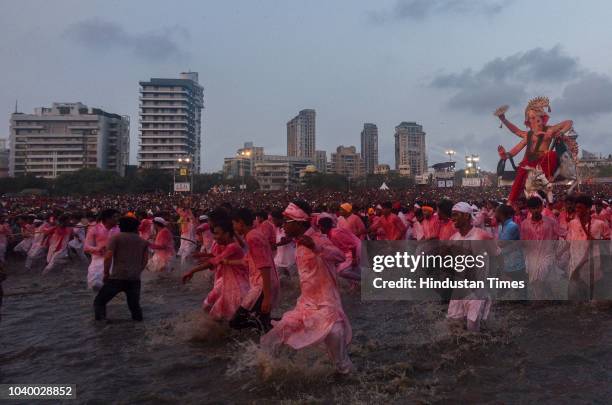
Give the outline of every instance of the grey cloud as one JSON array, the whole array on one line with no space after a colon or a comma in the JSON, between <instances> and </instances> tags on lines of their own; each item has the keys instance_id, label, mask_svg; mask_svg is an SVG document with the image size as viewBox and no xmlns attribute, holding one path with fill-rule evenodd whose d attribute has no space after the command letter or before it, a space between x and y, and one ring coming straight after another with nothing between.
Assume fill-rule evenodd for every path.
<instances>
[{"instance_id":1,"label":"grey cloud","mask_svg":"<svg viewBox=\"0 0 612 405\"><path fill-rule=\"evenodd\" d=\"M158 31L141 33L129 33L120 25L114 22L98 19L91 19L78 22L68 27L64 32L63 36L91 50L105 52L115 49L122 49L132 53L136 56L149 61L169 59L175 57L181 57L187 55L176 40L177 37L188 38L189 34L184 28L174 27L162 29Z\"/></svg>"},{"instance_id":2,"label":"grey cloud","mask_svg":"<svg viewBox=\"0 0 612 405\"><path fill-rule=\"evenodd\" d=\"M573 116L592 117L612 112L612 79L608 76L596 73L590 73L579 80L566 86L560 98L553 101L552 105L555 111Z\"/></svg>"},{"instance_id":3,"label":"grey cloud","mask_svg":"<svg viewBox=\"0 0 612 405\"><path fill-rule=\"evenodd\" d=\"M541 80L555 82L573 78L580 74L579 64L577 58L573 58L564 54L559 45L548 50L540 48L535 48L524 53L520 53L504 58L497 58L487 63L478 74L493 79L500 80L511 79L541 81Z\"/></svg>"},{"instance_id":4,"label":"grey cloud","mask_svg":"<svg viewBox=\"0 0 612 405\"><path fill-rule=\"evenodd\" d=\"M492 15L500 12L512 2L512 0L407 0L397 0L393 8L389 10L376 11L370 13L370 19L380 23L390 21L415 20L423 20L436 15L450 15L477 14Z\"/></svg>"},{"instance_id":5,"label":"grey cloud","mask_svg":"<svg viewBox=\"0 0 612 405\"><path fill-rule=\"evenodd\" d=\"M528 98L527 87L532 84L545 82L550 83L564 83L569 80L582 77L586 73L581 69L577 58L566 55L559 45L549 49L537 48L505 57L498 57L486 63L478 70L467 69L459 73L439 74L429 83L432 88L456 90L455 94L451 96L447 103L448 108L458 110L466 110L478 113L487 112L501 104L516 105Z\"/></svg>"},{"instance_id":6,"label":"grey cloud","mask_svg":"<svg viewBox=\"0 0 612 405\"><path fill-rule=\"evenodd\" d=\"M521 101L527 99L528 95L523 85L517 84L496 83L486 82L480 84L478 88L468 88L462 89L448 100L447 105L450 108L456 110L468 110L478 114L492 112L498 105L505 104L516 105Z\"/></svg>"},{"instance_id":7,"label":"grey cloud","mask_svg":"<svg viewBox=\"0 0 612 405\"><path fill-rule=\"evenodd\" d=\"M577 59L565 54L558 45L550 49L535 48L522 53L518 53L504 58L496 58L488 62L477 72L468 69L458 74L442 74L437 76L432 80L431 85L438 88L458 88L479 87L483 82L490 81L498 82L505 81L533 82L538 81L559 82L577 77L582 73Z\"/></svg>"},{"instance_id":8,"label":"grey cloud","mask_svg":"<svg viewBox=\"0 0 612 405\"><path fill-rule=\"evenodd\" d=\"M475 87L478 83L478 81L471 69L465 69L462 73L456 74L440 74L435 77L431 82L431 86L437 88L462 88Z\"/></svg>"}]
</instances>

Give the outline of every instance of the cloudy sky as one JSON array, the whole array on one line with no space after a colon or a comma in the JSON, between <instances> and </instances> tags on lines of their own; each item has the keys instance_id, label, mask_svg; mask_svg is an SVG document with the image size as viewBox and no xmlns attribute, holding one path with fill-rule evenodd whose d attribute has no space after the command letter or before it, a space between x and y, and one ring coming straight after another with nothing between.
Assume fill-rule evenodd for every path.
<instances>
[{"instance_id":1,"label":"cloudy sky","mask_svg":"<svg viewBox=\"0 0 612 405\"><path fill-rule=\"evenodd\" d=\"M518 139L499 127L491 112L500 104L510 104L509 117L519 124L525 103L532 97L544 94L552 99L552 122L573 118L581 146L595 152L612 153L612 26L609 22L612 4L605 0L589 0L588 5L572 0L383 0L232 0L222 1L88 0L4 0L0 20L0 109L0 136L8 136L9 118L17 98L22 112L57 101L78 101L131 117L131 161L135 164L138 132L138 81L156 77L173 77L186 70L198 71L205 90L203 163L205 172L220 169L224 156L230 156L247 140L266 148L266 154L286 152L286 122L303 107L317 110L317 149L334 150L339 144L359 146L359 134L365 121L378 124L380 161L393 164L393 128L402 121L416 121L425 127L430 164L445 160L444 149L453 148L461 155L479 152L485 168L494 169L497 144L512 147Z\"/></svg>"}]
</instances>

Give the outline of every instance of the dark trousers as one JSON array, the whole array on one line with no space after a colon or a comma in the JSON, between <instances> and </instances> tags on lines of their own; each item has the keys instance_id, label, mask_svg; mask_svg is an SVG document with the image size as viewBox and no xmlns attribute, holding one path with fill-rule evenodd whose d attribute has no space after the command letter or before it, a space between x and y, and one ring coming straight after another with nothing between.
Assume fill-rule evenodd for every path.
<instances>
[{"instance_id":1,"label":"dark trousers","mask_svg":"<svg viewBox=\"0 0 612 405\"><path fill-rule=\"evenodd\" d=\"M141 284L140 280L125 280L109 279L104 284L94 299L94 304L95 320L102 320L106 319L106 304L113 299L118 293L123 292L126 294L128 307L131 313L133 320L139 321L143 320L142 310L140 304L140 296Z\"/></svg>"},{"instance_id":2,"label":"dark trousers","mask_svg":"<svg viewBox=\"0 0 612 405\"><path fill-rule=\"evenodd\" d=\"M262 333L265 333L272 328L270 314L261 312L261 306L263 299L263 293L262 293L251 310L247 310L245 307L240 306L229 323L230 327L236 329L240 329L253 328L258 330Z\"/></svg>"}]
</instances>

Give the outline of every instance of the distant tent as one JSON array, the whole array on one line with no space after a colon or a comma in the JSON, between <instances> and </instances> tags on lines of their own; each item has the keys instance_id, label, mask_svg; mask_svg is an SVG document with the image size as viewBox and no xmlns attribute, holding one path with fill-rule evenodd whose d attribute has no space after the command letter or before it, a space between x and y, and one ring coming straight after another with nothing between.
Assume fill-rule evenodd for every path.
<instances>
[{"instance_id":1,"label":"distant tent","mask_svg":"<svg viewBox=\"0 0 612 405\"><path fill-rule=\"evenodd\" d=\"M389 190L389 187L385 184L387 183L383 182L379 189L380 190Z\"/></svg>"}]
</instances>

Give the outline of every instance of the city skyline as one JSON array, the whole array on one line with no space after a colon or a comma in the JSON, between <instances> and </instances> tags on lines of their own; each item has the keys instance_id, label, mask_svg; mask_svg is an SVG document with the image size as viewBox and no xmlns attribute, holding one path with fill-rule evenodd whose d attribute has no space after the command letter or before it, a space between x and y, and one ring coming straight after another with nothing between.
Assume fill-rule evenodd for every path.
<instances>
[{"instance_id":1,"label":"city skyline","mask_svg":"<svg viewBox=\"0 0 612 405\"><path fill-rule=\"evenodd\" d=\"M501 104L510 104L509 118L522 127L522 110L529 99L542 94L551 97L552 122L573 118L582 148L607 152L612 150L609 126L612 110L612 56L600 50L609 48L612 30L606 20L612 6L605 1L593 1L589 7L576 9L571 1L542 0L535 7L556 23L532 24L529 30L516 29L533 5L525 0L503 2L391 0L377 2L353 1L294 3L233 1L224 3L185 1L181 9L164 2L74 1L41 2L28 0L5 3L0 28L4 61L0 71L5 78L0 87L0 137L8 137L10 115L17 99L23 112L58 101L78 102L126 115L135 123L138 116L138 81L148 77L175 77L178 71L199 71L201 84L207 89L207 104L203 114L203 172L217 171L222 167L223 158L248 139L276 154L284 154L285 122L303 107L317 110L317 149L332 152L337 145L357 145L364 121L378 124L379 163L394 164L394 126L405 120L420 122L426 130L429 164L447 160L445 149L457 150L456 160L472 152L481 155L483 168L492 171L497 161L496 145L513 146L517 139L499 127L491 112ZM130 163L137 164L138 125L130 127ZM497 35L485 35L494 29Z\"/></svg>"}]
</instances>

